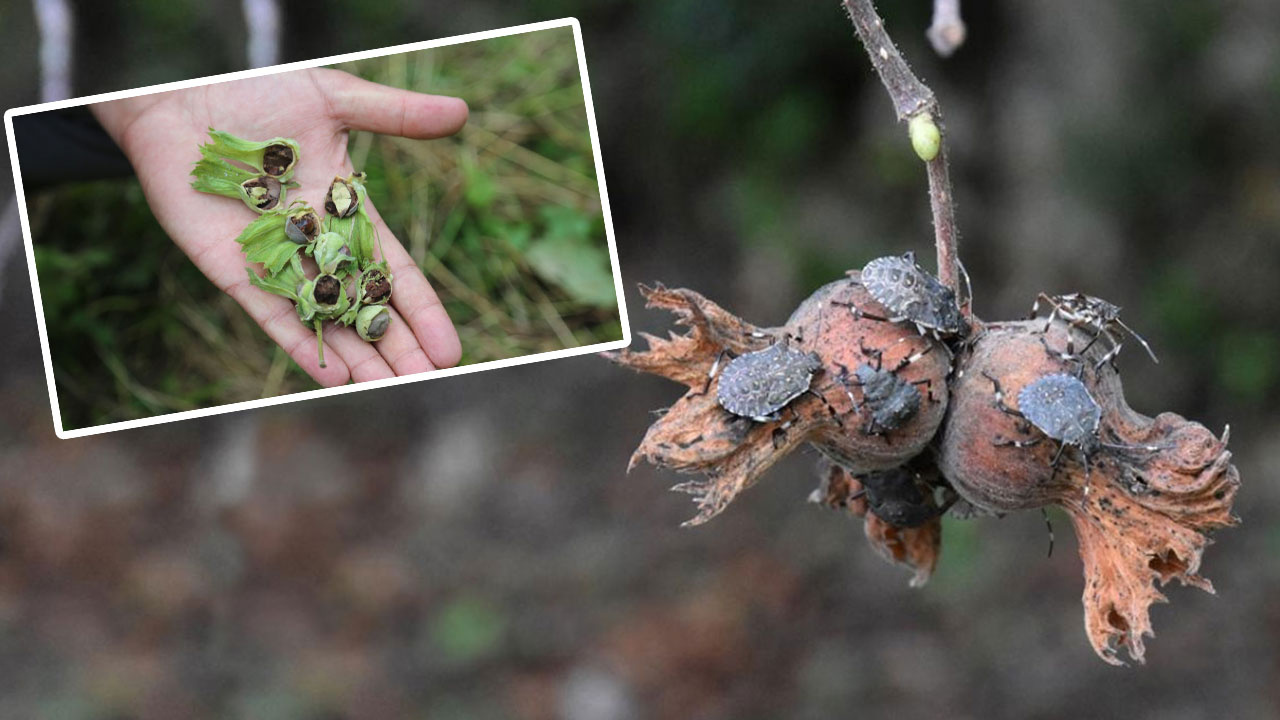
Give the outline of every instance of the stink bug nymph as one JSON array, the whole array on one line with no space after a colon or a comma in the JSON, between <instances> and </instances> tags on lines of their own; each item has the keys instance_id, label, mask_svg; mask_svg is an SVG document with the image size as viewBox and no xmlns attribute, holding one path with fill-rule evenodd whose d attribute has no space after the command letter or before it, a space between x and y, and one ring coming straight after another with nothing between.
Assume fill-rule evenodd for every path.
<instances>
[{"instance_id":1,"label":"stink bug nymph","mask_svg":"<svg viewBox=\"0 0 1280 720\"><path fill-rule=\"evenodd\" d=\"M962 337L968 334L969 327L960 310L955 293L918 265L911 251L899 256L881 257L868 262L861 272L860 281L872 297L885 308L890 317L878 318L854 308L854 312L874 319L913 323L922 334L929 330L935 337Z\"/></svg>"},{"instance_id":2,"label":"stink bug nymph","mask_svg":"<svg viewBox=\"0 0 1280 720\"><path fill-rule=\"evenodd\" d=\"M817 354L792 348L785 342L780 342L762 350L745 353L731 359L721 372L716 392L718 404L730 413L760 422L768 422L779 419L778 412L799 396L809 391L813 375L823 367L823 363ZM715 373L719 360L710 373Z\"/></svg>"},{"instance_id":3,"label":"stink bug nymph","mask_svg":"<svg viewBox=\"0 0 1280 720\"><path fill-rule=\"evenodd\" d=\"M1055 469L1066 447L1074 446L1080 449L1087 474L1090 457L1104 448L1123 451L1137 451L1154 452L1160 448L1153 446L1133 446L1104 442L1099 435L1101 424L1101 408L1080 379L1072 375L1057 373L1041 376L1018 392L1018 409L1011 408L1005 403L1003 390L995 377L984 372L984 376L993 383L996 407L1007 414L1026 420L1048 438L1059 442L1059 448L1052 461ZM994 444L1025 447L1038 443L1042 437L1021 441L997 439Z\"/></svg>"},{"instance_id":4,"label":"stink bug nymph","mask_svg":"<svg viewBox=\"0 0 1280 720\"><path fill-rule=\"evenodd\" d=\"M841 365L841 373L836 380L846 387L846 392L856 412L863 412L849 387L859 387L863 398L862 406L867 409L867 418L862 429L865 434L883 434L901 427L919 411L922 395L916 384L924 385L932 401L932 381L928 379L912 382L908 382L897 375L898 371L917 361L932 349L932 345L903 359L895 367L885 369L882 365L883 351L867 349L864 344L861 348L864 356L874 357L875 365L863 362L853 372L854 380L850 380L848 368Z\"/></svg>"}]
</instances>

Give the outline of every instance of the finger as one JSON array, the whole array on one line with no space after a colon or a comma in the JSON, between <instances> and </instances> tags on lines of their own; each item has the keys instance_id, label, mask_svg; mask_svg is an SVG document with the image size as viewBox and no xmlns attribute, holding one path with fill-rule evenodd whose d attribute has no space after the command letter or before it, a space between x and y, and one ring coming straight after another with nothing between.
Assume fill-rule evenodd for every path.
<instances>
[{"instance_id":1,"label":"finger","mask_svg":"<svg viewBox=\"0 0 1280 720\"><path fill-rule=\"evenodd\" d=\"M391 302L415 336L419 345L426 353L435 368L446 368L455 366L461 358L461 344L456 330L438 296L413 259L393 235L370 202L368 210L380 237L384 238L382 248L394 279L394 287Z\"/></svg>"},{"instance_id":2,"label":"finger","mask_svg":"<svg viewBox=\"0 0 1280 720\"><path fill-rule=\"evenodd\" d=\"M334 116L348 128L417 139L430 139L448 136L458 132L467 121L468 107L464 101L457 98L419 93L370 82L341 71L331 70L318 70L317 83L324 94Z\"/></svg>"},{"instance_id":3,"label":"finger","mask_svg":"<svg viewBox=\"0 0 1280 720\"><path fill-rule=\"evenodd\" d=\"M334 349L349 369L352 381L359 382L390 378L396 375L378 350L359 336L354 329L328 324L325 331L325 342Z\"/></svg>"},{"instance_id":4,"label":"finger","mask_svg":"<svg viewBox=\"0 0 1280 720\"><path fill-rule=\"evenodd\" d=\"M398 376L421 373L436 369L414 334L394 308L388 308L392 318L391 323L384 336L377 344L378 351Z\"/></svg>"}]
</instances>

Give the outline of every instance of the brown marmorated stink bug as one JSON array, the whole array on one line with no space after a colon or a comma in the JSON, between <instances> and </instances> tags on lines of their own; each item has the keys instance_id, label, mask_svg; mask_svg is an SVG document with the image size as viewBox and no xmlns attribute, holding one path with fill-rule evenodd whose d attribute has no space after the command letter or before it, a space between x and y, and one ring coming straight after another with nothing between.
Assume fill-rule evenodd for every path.
<instances>
[{"instance_id":1,"label":"brown marmorated stink bug","mask_svg":"<svg viewBox=\"0 0 1280 720\"><path fill-rule=\"evenodd\" d=\"M1052 308L1047 318L1045 329L1049 327L1057 316L1073 327L1092 333L1091 340L1077 353L1072 342L1069 338L1065 358L1072 359L1080 357L1101 337L1105 337L1111 348L1097 362L1095 367L1099 368L1110 361L1114 366L1114 359L1120 352L1121 344L1111 331L1118 326L1141 344L1153 362L1160 362L1145 339L1121 320L1119 316L1121 308L1105 300L1081 293L1074 293L1051 297L1041 292L1032 307L1030 318L1034 318L1038 315L1042 301Z\"/></svg>"},{"instance_id":2,"label":"brown marmorated stink bug","mask_svg":"<svg viewBox=\"0 0 1280 720\"><path fill-rule=\"evenodd\" d=\"M932 381L927 379L910 383L898 376L897 372L924 356L933 346L929 346L924 349L904 358L892 368L882 368L883 351L868 349L865 345L861 348L864 355L875 357L875 366L863 362L852 373L855 379L850 380L848 368L842 365L837 381L846 387L846 393L856 412L861 413L861 409L849 387L859 387L869 415L861 430L866 434L883 434L888 441L887 431L899 428L913 417L919 410L922 395L916 384L923 384L932 400Z\"/></svg>"},{"instance_id":3,"label":"brown marmorated stink bug","mask_svg":"<svg viewBox=\"0 0 1280 720\"><path fill-rule=\"evenodd\" d=\"M769 422L779 419L778 412L796 398L809 391L813 375L822 369L823 363L816 353L791 348L784 340L762 350L745 353L731 359L721 372L716 393L718 404L730 413L760 422ZM714 375L719 363L718 358L709 374Z\"/></svg>"},{"instance_id":4,"label":"brown marmorated stink bug","mask_svg":"<svg viewBox=\"0 0 1280 720\"><path fill-rule=\"evenodd\" d=\"M1024 387L1018 394L1018 409L1011 408L1004 401L1004 393L997 379L984 371L984 376L993 383L996 407L1006 413L1027 421L1047 437L1060 443L1051 465L1056 468L1066 446L1074 446L1080 449L1087 475L1090 457L1103 448L1124 451L1155 452L1161 448L1154 446L1132 446L1105 442L1100 438L1101 409L1081 380L1072 375L1057 373L1042 376ZM995 444L1022 448L1036 444L1044 438L1037 437L1027 440L1012 440L996 439Z\"/></svg>"},{"instance_id":5,"label":"brown marmorated stink bug","mask_svg":"<svg viewBox=\"0 0 1280 720\"><path fill-rule=\"evenodd\" d=\"M936 338L966 336L969 331L969 326L960 310L955 293L918 265L913 252L908 252L900 256L886 256L869 261L861 272L859 280L873 298L885 308L889 317L882 318L866 313L858 308L852 308L855 313L869 318L893 322L911 322L923 335L927 330Z\"/></svg>"}]
</instances>

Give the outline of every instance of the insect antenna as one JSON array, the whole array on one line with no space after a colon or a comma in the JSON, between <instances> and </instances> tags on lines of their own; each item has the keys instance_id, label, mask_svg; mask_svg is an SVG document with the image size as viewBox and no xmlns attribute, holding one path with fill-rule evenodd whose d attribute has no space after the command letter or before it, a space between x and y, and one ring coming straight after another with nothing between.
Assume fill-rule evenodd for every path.
<instances>
[{"instance_id":1,"label":"insect antenna","mask_svg":"<svg viewBox=\"0 0 1280 720\"><path fill-rule=\"evenodd\" d=\"M1145 339L1121 320L1116 317L1115 322L1119 325L1142 345L1149 356L1154 362L1158 364L1159 360Z\"/></svg>"}]
</instances>

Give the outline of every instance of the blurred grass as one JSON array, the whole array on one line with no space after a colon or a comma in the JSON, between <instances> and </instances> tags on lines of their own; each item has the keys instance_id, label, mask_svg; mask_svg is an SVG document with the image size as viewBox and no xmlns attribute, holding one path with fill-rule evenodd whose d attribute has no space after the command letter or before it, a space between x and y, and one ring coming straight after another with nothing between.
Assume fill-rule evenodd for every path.
<instances>
[{"instance_id":1,"label":"blurred grass","mask_svg":"<svg viewBox=\"0 0 1280 720\"><path fill-rule=\"evenodd\" d=\"M355 168L368 172L370 194L387 222L437 289L461 336L464 365L622 339L622 330L615 298L586 113L571 29L563 28L342 64L338 68L393 87L464 97L472 111L467 127L455 138L425 142L353 132L349 149ZM75 428L313 389L317 386L228 298L219 293L176 248L151 217L136 180L67 186L33 201L31 214L38 269L64 427Z\"/></svg>"}]
</instances>

